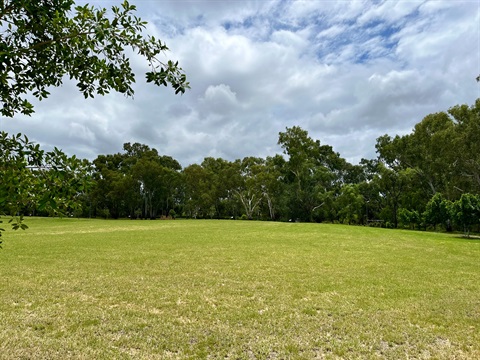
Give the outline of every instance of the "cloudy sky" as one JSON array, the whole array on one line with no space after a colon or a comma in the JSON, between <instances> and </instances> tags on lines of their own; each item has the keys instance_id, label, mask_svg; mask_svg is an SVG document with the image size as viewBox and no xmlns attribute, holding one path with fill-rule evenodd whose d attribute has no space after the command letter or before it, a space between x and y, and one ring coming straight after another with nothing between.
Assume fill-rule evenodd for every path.
<instances>
[{"instance_id":1,"label":"cloudy sky","mask_svg":"<svg viewBox=\"0 0 480 360\"><path fill-rule=\"evenodd\" d=\"M249 156L270 156L282 151L277 145L278 133L296 124L309 132L311 137L331 146L350 162L356 163L362 158L375 158L375 138L387 133L391 135L408 133L427 114L446 110L455 104L472 104L480 95L480 85L474 80L480 73L480 0L415 1L407 0L394 1L262 0L252 1L228 0L129 0L138 7L138 15L149 22L148 33L165 41L171 50L165 59L178 60L188 76L192 89L182 96L174 94L172 90L144 83L142 71L148 68L139 58L133 61L138 74L134 100L116 93L86 101L72 83L67 82L60 88L52 90L51 98L35 103L36 113L30 117L18 116L13 119L0 119L0 130L24 133L47 148L57 146L69 154L94 160L97 155L121 152L124 142L140 142L155 148L162 154L173 156L184 166L201 162L207 155L232 160ZM121 1L89 1L93 4L108 6Z\"/></svg>"}]
</instances>

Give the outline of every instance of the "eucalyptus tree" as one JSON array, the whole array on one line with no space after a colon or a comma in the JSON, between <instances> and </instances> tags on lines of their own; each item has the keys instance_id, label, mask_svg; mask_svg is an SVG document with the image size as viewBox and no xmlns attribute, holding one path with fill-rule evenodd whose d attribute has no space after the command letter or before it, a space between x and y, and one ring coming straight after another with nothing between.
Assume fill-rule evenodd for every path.
<instances>
[{"instance_id":1,"label":"eucalyptus tree","mask_svg":"<svg viewBox=\"0 0 480 360\"><path fill-rule=\"evenodd\" d=\"M404 200L412 183L412 177L415 175L411 169L393 169L388 167L381 162L378 164L378 172L374 178L373 181L380 193L382 201L382 209L380 215L385 220L390 222L395 228L398 227L398 212L401 207Z\"/></svg>"},{"instance_id":2,"label":"eucalyptus tree","mask_svg":"<svg viewBox=\"0 0 480 360\"><path fill-rule=\"evenodd\" d=\"M454 165L457 154L453 151L455 134L454 123L449 115L443 112L428 115L420 122L416 124L412 133L407 135L403 138L406 144L402 159L403 164L403 168L410 168L414 170L420 181L420 186L423 187L423 195L426 200L438 192L446 192L454 174Z\"/></svg>"},{"instance_id":3,"label":"eucalyptus tree","mask_svg":"<svg viewBox=\"0 0 480 360\"><path fill-rule=\"evenodd\" d=\"M286 171L284 180L288 186L290 210L293 217L309 221L313 221L315 217L319 220L326 216L330 216L334 210L333 203L333 198L338 195L339 191L348 178L348 169L352 166L328 145L321 145L320 141L310 138L307 131L296 126L291 128L287 128L285 132L280 132L278 144L284 149L284 154L288 156L285 167Z\"/></svg>"},{"instance_id":4,"label":"eucalyptus tree","mask_svg":"<svg viewBox=\"0 0 480 360\"><path fill-rule=\"evenodd\" d=\"M358 224L362 222L364 217L365 211L365 202L364 198L360 192L360 188L358 184L344 184L341 189L339 196L335 199L335 205L339 219L342 223L353 224Z\"/></svg>"},{"instance_id":5,"label":"eucalyptus tree","mask_svg":"<svg viewBox=\"0 0 480 360\"><path fill-rule=\"evenodd\" d=\"M141 217L147 217L154 218L161 214L167 215L177 202L180 189L181 167L178 161L169 156L159 154L157 150L144 144L136 143L125 143L123 147L124 152L111 155L100 155L94 160L95 170L94 174L95 182L90 198L97 214L109 215L115 218L128 216L132 218Z\"/></svg>"},{"instance_id":6,"label":"eucalyptus tree","mask_svg":"<svg viewBox=\"0 0 480 360\"><path fill-rule=\"evenodd\" d=\"M268 218L271 220L277 220L285 215L284 212L284 197L286 184L283 180L284 177L286 161L281 155L277 154L276 156L266 158L263 168L259 175L262 193L265 204L268 210Z\"/></svg>"},{"instance_id":7,"label":"eucalyptus tree","mask_svg":"<svg viewBox=\"0 0 480 360\"><path fill-rule=\"evenodd\" d=\"M284 154L288 156L287 162L285 167L286 173L284 179L288 185L290 217L311 221L313 218L313 212L325 203L321 195L327 191L322 191L322 176L329 177L329 172L324 168L319 169L317 161L318 157L318 143L308 136L308 132L297 126L290 128L287 127L285 132L280 132L278 143L284 150Z\"/></svg>"},{"instance_id":8,"label":"eucalyptus tree","mask_svg":"<svg viewBox=\"0 0 480 360\"><path fill-rule=\"evenodd\" d=\"M241 180L238 163L229 161L221 158L205 157L201 164L205 171L208 181L206 191L205 198L210 200L209 209L208 210L210 217L216 216L218 218L236 216L238 215L237 195L235 191L238 187Z\"/></svg>"},{"instance_id":9,"label":"eucalyptus tree","mask_svg":"<svg viewBox=\"0 0 480 360\"><path fill-rule=\"evenodd\" d=\"M244 211L244 213L249 220L253 219L254 212L258 212L263 199L263 188L262 179L263 181L262 173L264 172L265 160L257 157L246 157L241 160L236 161L236 163L239 167L239 176L238 187L234 190L239 199Z\"/></svg>"},{"instance_id":10,"label":"eucalyptus tree","mask_svg":"<svg viewBox=\"0 0 480 360\"><path fill-rule=\"evenodd\" d=\"M125 209L129 205L125 204L127 188L124 185L127 175L123 170L125 158L123 154L118 153L116 154L100 155L93 161L94 169L93 177L95 182L89 195L89 200L92 211L91 215L95 216L99 215L105 217L117 218L124 215Z\"/></svg>"},{"instance_id":11,"label":"eucalyptus tree","mask_svg":"<svg viewBox=\"0 0 480 360\"><path fill-rule=\"evenodd\" d=\"M450 108L448 112L452 117L455 122L455 132L452 136L454 140L453 146L450 150L454 155L455 160L453 166L455 173L455 178L463 178L462 181L457 181L457 187L460 187L462 192L467 192L480 193L480 101L479 97L472 106L464 105L458 105Z\"/></svg>"},{"instance_id":12,"label":"eucalyptus tree","mask_svg":"<svg viewBox=\"0 0 480 360\"><path fill-rule=\"evenodd\" d=\"M140 158L132 168L132 172L134 179L138 182L140 191L143 201L143 206L142 211L143 217L154 219L157 215L159 205L157 200L159 196L160 188L159 182L162 169L160 164L158 164L155 160L146 158Z\"/></svg>"},{"instance_id":13,"label":"eucalyptus tree","mask_svg":"<svg viewBox=\"0 0 480 360\"><path fill-rule=\"evenodd\" d=\"M183 169L183 178L185 191L183 200L186 213L188 217L197 218L206 217L213 201L210 180L206 170L200 164L191 164Z\"/></svg>"}]
</instances>

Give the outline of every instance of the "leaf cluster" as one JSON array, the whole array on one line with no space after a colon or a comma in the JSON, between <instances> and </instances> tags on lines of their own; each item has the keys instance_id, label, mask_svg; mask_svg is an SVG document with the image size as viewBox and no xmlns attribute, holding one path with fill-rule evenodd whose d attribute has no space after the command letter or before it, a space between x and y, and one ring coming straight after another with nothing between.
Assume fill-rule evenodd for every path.
<instances>
[{"instance_id":1,"label":"leaf cluster","mask_svg":"<svg viewBox=\"0 0 480 360\"><path fill-rule=\"evenodd\" d=\"M90 5L76 6L73 0L9 0L0 2L0 87L1 115L11 117L18 113L29 115L35 111L25 95L30 94L40 100L49 97L49 87L59 87L66 77L75 80L78 88L85 98L107 94L112 90L123 93L127 96L134 96L133 86L135 79L128 52L133 51L145 59L150 69L146 74L146 81L159 85L171 85L176 93L184 93L189 86L185 75L177 62L160 60L159 56L169 49L161 40L142 34L147 23L135 15L136 7L125 0L120 6L112 6L111 11L104 8L96 8Z\"/></svg>"},{"instance_id":2,"label":"leaf cluster","mask_svg":"<svg viewBox=\"0 0 480 360\"><path fill-rule=\"evenodd\" d=\"M79 207L78 197L88 190L91 183L91 167L88 161L79 159L74 156L70 157L55 147L52 151L45 151L29 140L27 136L19 134L9 136L6 132L0 132L0 215L10 217L10 222L14 230L27 228L23 221L23 214L35 210L49 213L62 215ZM4 231L3 227L0 231L0 235Z\"/></svg>"}]
</instances>

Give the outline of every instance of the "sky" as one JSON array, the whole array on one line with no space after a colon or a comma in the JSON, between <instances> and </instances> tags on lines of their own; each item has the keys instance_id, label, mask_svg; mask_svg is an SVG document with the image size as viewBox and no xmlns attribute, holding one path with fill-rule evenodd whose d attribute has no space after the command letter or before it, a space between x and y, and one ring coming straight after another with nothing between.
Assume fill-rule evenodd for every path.
<instances>
[{"instance_id":1,"label":"sky","mask_svg":"<svg viewBox=\"0 0 480 360\"><path fill-rule=\"evenodd\" d=\"M170 155L184 166L202 162L205 157L219 157L231 161L248 156L266 157L281 153L277 135L292 126L301 126L314 139L330 146L354 165L363 158L376 159L375 144L378 136L410 133L415 125L428 114L447 110L458 103L472 105L480 95L480 84L474 80L480 73L480 0L390 1L268 0L243 1L237 0L130 0L137 8L137 15L148 22L147 33L163 40L169 48L163 60L178 60L192 86L184 95L175 95L172 89L144 83L144 73L149 67L140 57L133 55L132 62L137 78L134 98L125 98L121 93L85 100L72 82L66 81L61 87L53 89L49 98L40 102L34 100L35 112L31 117L18 115L13 118L0 118L0 130L24 134L47 149L57 147L71 155L92 160L99 155L122 152L123 144L138 142L157 149L161 155ZM97 1L89 4L108 7L121 1Z\"/></svg>"}]
</instances>

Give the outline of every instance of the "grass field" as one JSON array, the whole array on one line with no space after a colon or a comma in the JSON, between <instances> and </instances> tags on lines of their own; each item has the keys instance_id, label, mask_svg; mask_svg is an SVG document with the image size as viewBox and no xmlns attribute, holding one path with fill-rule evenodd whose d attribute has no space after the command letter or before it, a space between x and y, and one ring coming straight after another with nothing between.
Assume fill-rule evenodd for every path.
<instances>
[{"instance_id":1,"label":"grass field","mask_svg":"<svg viewBox=\"0 0 480 360\"><path fill-rule=\"evenodd\" d=\"M358 359L480 359L480 241L463 239L454 235L334 225L237 221L119 221L52 219L27 219L28 231L5 232L4 247L0 252L0 359Z\"/></svg>"}]
</instances>

